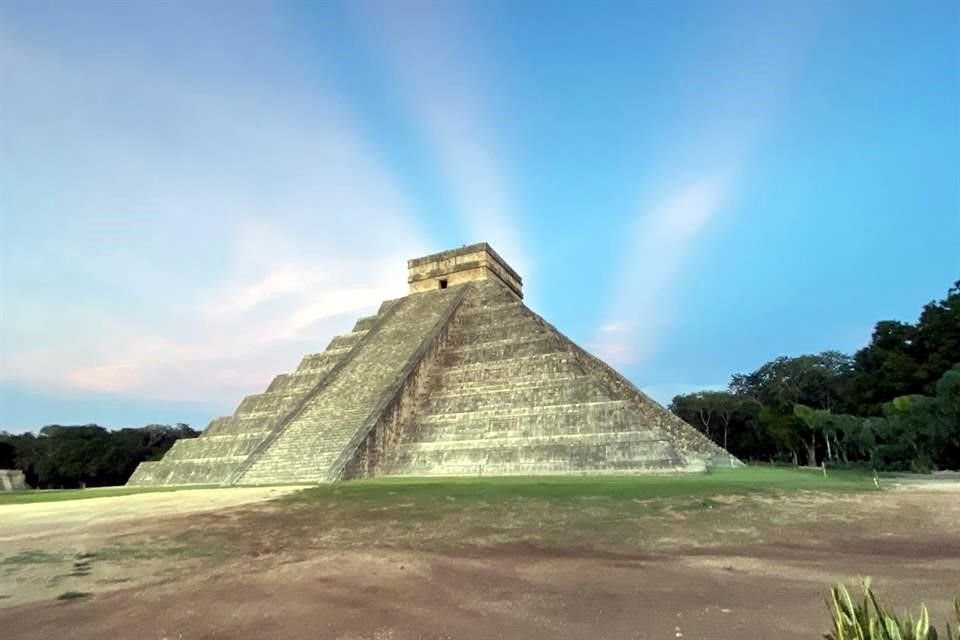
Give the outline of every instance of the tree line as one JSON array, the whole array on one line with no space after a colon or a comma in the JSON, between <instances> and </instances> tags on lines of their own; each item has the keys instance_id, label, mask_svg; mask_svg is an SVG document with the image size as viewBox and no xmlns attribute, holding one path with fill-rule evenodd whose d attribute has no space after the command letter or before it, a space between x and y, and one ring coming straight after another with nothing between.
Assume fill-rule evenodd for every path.
<instances>
[{"instance_id":1,"label":"tree line","mask_svg":"<svg viewBox=\"0 0 960 640\"><path fill-rule=\"evenodd\" d=\"M814 466L821 464L867 464L878 470L909 470L923 472L938 469L960 469L960 280L949 289L945 298L925 305L916 323L881 321L876 324L869 343L851 356L835 351L794 357L782 356L762 365L753 372L734 374L725 391L704 391L674 396L669 409L729 451L744 460L786 461Z\"/></svg>"},{"instance_id":2,"label":"tree line","mask_svg":"<svg viewBox=\"0 0 960 640\"><path fill-rule=\"evenodd\" d=\"M160 459L177 439L197 437L200 433L185 424L179 423L173 426L154 424L139 428L125 428L112 431L95 424L75 426L47 425L36 433L12 434L0 430L0 469L23 469L29 486L46 489L123 485L141 461Z\"/></svg>"}]
</instances>

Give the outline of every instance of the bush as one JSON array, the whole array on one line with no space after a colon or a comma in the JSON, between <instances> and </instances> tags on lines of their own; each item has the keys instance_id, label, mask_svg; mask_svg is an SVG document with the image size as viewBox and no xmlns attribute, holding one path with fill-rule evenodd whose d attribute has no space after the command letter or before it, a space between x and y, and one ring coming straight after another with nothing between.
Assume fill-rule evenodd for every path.
<instances>
[{"instance_id":1,"label":"bush","mask_svg":"<svg viewBox=\"0 0 960 640\"><path fill-rule=\"evenodd\" d=\"M831 589L831 600L828 604L833 616L833 631L824 635L825 640L937 640L941 638L936 628L931 626L927 609L921 604L919 617L915 620L909 612L904 620L883 608L871 589L869 578L863 581L864 596L861 603L854 603L847 590L841 583ZM943 640L960 640L960 597L954 601L958 627L954 631L948 622Z\"/></svg>"}]
</instances>

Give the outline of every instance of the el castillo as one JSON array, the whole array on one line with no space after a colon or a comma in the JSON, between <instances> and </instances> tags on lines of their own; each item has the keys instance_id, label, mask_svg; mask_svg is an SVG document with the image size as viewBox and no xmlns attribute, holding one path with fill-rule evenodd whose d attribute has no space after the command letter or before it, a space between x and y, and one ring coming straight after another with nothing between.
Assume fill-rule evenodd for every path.
<instances>
[{"instance_id":1,"label":"el castillo","mask_svg":"<svg viewBox=\"0 0 960 640\"><path fill-rule=\"evenodd\" d=\"M276 376L263 393L244 398L232 416L214 419L199 438L181 440L159 461L141 463L128 482L128 486L213 484L246 485L313 483L383 476L475 476L703 472L708 464L734 468L741 463L688 424L653 401L605 363L583 350L523 304L522 278L485 242L408 260L409 296L383 302L376 315L358 319L351 332L334 338L323 352L305 355L296 370Z\"/></svg>"}]
</instances>

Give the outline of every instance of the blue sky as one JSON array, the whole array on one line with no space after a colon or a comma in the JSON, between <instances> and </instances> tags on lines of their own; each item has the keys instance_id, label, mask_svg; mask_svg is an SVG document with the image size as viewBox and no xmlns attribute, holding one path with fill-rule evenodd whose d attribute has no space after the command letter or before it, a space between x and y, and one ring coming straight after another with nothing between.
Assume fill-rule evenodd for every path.
<instances>
[{"instance_id":1,"label":"blue sky","mask_svg":"<svg viewBox=\"0 0 960 640\"><path fill-rule=\"evenodd\" d=\"M778 355L860 348L878 319L915 320L923 303L942 296L960 273L960 9L956 2L404 2L336 3L1 3L0 25L0 428L20 430L52 423L99 423L114 427L183 421L201 427L328 342L384 299L405 294L405 259L470 242L489 241L524 277L528 304L576 341L607 359L663 403L678 392L720 385Z\"/></svg>"}]
</instances>

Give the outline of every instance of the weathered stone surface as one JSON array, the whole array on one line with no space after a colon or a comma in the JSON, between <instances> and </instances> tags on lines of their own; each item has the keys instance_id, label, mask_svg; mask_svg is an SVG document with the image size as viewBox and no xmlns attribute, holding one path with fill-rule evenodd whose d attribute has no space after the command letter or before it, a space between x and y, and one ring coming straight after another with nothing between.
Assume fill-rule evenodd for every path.
<instances>
[{"instance_id":1,"label":"weathered stone surface","mask_svg":"<svg viewBox=\"0 0 960 640\"><path fill-rule=\"evenodd\" d=\"M325 351L305 356L295 371L275 377L265 392L244 398L233 416L215 419L199 439L178 441L161 461L140 464L130 484L234 484L315 483L375 475L478 475L693 472L711 465L736 466L741 462L646 396L606 364L580 348L521 303L521 279L489 246L484 243L408 261L411 295L383 303L376 315L358 319L352 332L333 338Z\"/></svg>"},{"instance_id":2,"label":"weathered stone surface","mask_svg":"<svg viewBox=\"0 0 960 640\"><path fill-rule=\"evenodd\" d=\"M499 282L518 297L522 299L522 278L486 243L479 243L414 259L408 260L408 281L411 293L431 291L448 286L491 279Z\"/></svg>"},{"instance_id":3,"label":"weathered stone surface","mask_svg":"<svg viewBox=\"0 0 960 640\"><path fill-rule=\"evenodd\" d=\"M361 320L350 334L335 337L326 351L305 356L295 371L277 376L264 393L248 396L242 400L234 415L214 419L199 438L177 441L161 461L141 463L127 483L133 485L194 484L216 484L228 482L278 427L280 423L308 397L327 381L328 375L361 340L368 330L392 306L388 301L381 309L381 313Z\"/></svg>"},{"instance_id":4,"label":"weathered stone surface","mask_svg":"<svg viewBox=\"0 0 960 640\"><path fill-rule=\"evenodd\" d=\"M425 294L412 294L392 307L388 318L371 328L369 338L348 355L343 366L321 392L312 397L298 413L285 422L270 444L233 480L239 484L258 484L282 482L318 482L338 479L351 456L343 456L355 439L362 439L360 432L377 410L378 404L401 378L401 372L430 333L444 318L444 313L460 302L465 291L460 286Z\"/></svg>"},{"instance_id":5,"label":"weathered stone surface","mask_svg":"<svg viewBox=\"0 0 960 640\"><path fill-rule=\"evenodd\" d=\"M26 482L25 476L22 470L14 469L16 470L0 469L0 491L8 491L25 490L29 488Z\"/></svg>"}]
</instances>

